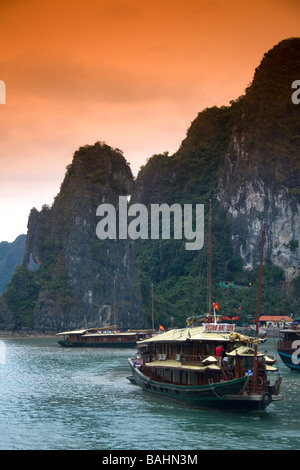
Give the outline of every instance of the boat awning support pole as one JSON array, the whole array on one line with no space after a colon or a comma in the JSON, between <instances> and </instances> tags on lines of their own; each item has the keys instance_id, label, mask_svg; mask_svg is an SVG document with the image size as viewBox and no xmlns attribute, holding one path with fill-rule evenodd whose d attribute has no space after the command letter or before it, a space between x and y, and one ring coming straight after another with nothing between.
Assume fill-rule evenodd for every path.
<instances>
[{"instance_id":1,"label":"boat awning support pole","mask_svg":"<svg viewBox=\"0 0 300 470\"><path fill-rule=\"evenodd\" d=\"M256 333L258 339L259 327L260 308L261 288L262 273L263 267L263 253L264 249L265 231L265 222L263 226L262 237L261 255L260 266L259 280L258 293L257 309L256 326ZM256 392L256 388L258 377L257 351L257 344L255 344L254 349L253 375L253 383L252 390L254 394Z\"/></svg>"},{"instance_id":2,"label":"boat awning support pole","mask_svg":"<svg viewBox=\"0 0 300 470\"><path fill-rule=\"evenodd\" d=\"M211 287L212 281L212 249L211 230L212 208L212 204L210 199L209 212L209 303L208 310L209 314L211 314L212 306L212 285Z\"/></svg>"}]
</instances>

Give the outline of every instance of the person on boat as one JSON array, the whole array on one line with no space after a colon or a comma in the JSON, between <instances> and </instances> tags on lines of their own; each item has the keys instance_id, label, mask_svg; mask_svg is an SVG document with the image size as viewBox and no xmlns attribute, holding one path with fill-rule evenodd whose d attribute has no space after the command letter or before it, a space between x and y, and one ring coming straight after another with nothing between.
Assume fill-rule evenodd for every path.
<instances>
[{"instance_id":1,"label":"person on boat","mask_svg":"<svg viewBox=\"0 0 300 470\"><path fill-rule=\"evenodd\" d=\"M221 345L218 345L216 348L216 356L218 361L218 365L221 366L222 359L223 353L223 349Z\"/></svg>"}]
</instances>

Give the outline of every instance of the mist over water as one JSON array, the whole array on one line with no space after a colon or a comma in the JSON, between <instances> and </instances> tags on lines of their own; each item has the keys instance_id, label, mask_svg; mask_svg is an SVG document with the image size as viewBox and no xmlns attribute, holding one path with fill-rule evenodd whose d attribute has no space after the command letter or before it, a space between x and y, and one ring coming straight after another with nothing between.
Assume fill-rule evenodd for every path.
<instances>
[{"instance_id":1,"label":"mist over water","mask_svg":"<svg viewBox=\"0 0 300 470\"><path fill-rule=\"evenodd\" d=\"M291 372L280 360L276 352L276 339L268 339L262 348L277 357L277 366L283 378L282 389L285 401L272 404L262 413L253 412L247 413L225 411L192 409L168 400L146 394L126 379L130 373L127 358L135 354L135 349L64 349L59 346L56 338L33 338L27 339L4 339L6 350L5 364L0 364L0 398L1 402L0 425L0 450L192 450L253 450L288 450L300 448L300 413L299 400L300 374Z\"/></svg>"}]
</instances>

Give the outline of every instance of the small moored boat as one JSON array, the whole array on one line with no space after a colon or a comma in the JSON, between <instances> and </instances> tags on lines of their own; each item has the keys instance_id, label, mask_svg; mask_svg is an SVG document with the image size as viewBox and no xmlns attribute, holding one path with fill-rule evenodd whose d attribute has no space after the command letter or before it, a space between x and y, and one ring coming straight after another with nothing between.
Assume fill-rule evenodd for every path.
<instances>
[{"instance_id":1,"label":"small moored boat","mask_svg":"<svg viewBox=\"0 0 300 470\"><path fill-rule=\"evenodd\" d=\"M136 331L134 330L129 330L125 332L118 331L116 326L107 326L109 327L93 328L69 331L58 333L57 336L62 336L62 339L58 343L63 347L100 347L129 348L136 347L137 341L138 341L146 337L150 333L145 330Z\"/></svg>"},{"instance_id":2,"label":"small moored boat","mask_svg":"<svg viewBox=\"0 0 300 470\"><path fill-rule=\"evenodd\" d=\"M300 372L300 322L295 322L291 328L281 330L279 340L277 344L277 351L279 356L284 364L293 371L297 371Z\"/></svg>"}]
</instances>

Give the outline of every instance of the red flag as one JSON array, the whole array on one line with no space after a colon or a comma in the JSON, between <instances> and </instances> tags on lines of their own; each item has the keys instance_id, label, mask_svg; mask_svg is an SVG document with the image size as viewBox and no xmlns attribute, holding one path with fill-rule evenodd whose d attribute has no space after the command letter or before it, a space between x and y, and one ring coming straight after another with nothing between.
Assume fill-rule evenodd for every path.
<instances>
[{"instance_id":1,"label":"red flag","mask_svg":"<svg viewBox=\"0 0 300 470\"><path fill-rule=\"evenodd\" d=\"M219 310L219 303L217 302L213 304L213 308L216 310Z\"/></svg>"},{"instance_id":2,"label":"red flag","mask_svg":"<svg viewBox=\"0 0 300 470\"><path fill-rule=\"evenodd\" d=\"M163 331L164 331L164 327L161 325L159 325L159 329Z\"/></svg>"}]
</instances>

